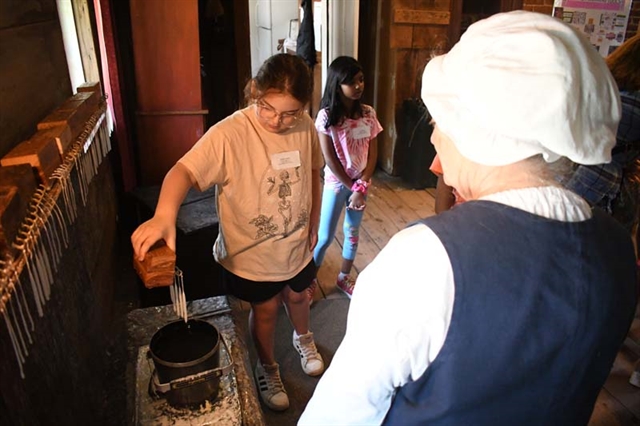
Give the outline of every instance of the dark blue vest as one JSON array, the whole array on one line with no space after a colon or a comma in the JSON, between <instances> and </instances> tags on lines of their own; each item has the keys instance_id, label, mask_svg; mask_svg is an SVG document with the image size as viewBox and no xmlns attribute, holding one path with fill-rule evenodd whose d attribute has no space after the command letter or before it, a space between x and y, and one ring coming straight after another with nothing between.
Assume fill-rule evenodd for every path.
<instances>
[{"instance_id":1,"label":"dark blue vest","mask_svg":"<svg viewBox=\"0 0 640 426\"><path fill-rule=\"evenodd\" d=\"M584 222L568 223L545 219L511 207L487 201L473 201L462 204L447 212L421 221L432 229L442 242L452 263L455 283L455 297L451 324L441 351L422 377L398 389L384 423L390 425L519 425L585 425L589 420L596 398L630 326L636 303L636 269L631 240L622 228L603 212L595 209L593 218Z\"/></svg>"}]
</instances>

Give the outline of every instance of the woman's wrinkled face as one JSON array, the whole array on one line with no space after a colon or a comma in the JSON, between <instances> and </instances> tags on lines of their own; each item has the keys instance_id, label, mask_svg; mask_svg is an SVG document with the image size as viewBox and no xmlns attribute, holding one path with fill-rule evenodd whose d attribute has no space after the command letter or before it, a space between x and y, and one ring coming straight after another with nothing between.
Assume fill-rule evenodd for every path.
<instances>
[{"instance_id":1,"label":"woman's wrinkled face","mask_svg":"<svg viewBox=\"0 0 640 426\"><path fill-rule=\"evenodd\" d=\"M444 133L440 129L432 119L431 124L433 127L433 131L431 135L431 141L440 159L443 171L443 176L446 182L446 176L448 175L450 159L449 155L450 153L450 145L452 145L451 139ZM447 184L451 184L448 181Z\"/></svg>"},{"instance_id":2,"label":"woman's wrinkled face","mask_svg":"<svg viewBox=\"0 0 640 426\"><path fill-rule=\"evenodd\" d=\"M290 94L286 93L271 91L267 91L264 96L257 100L255 105L256 113L259 122L264 129L273 133L281 133L295 126L298 122L303 112L304 105Z\"/></svg>"},{"instance_id":3,"label":"woman's wrinkled face","mask_svg":"<svg viewBox=\"0 0 640 426\"><path fill-rule=\"evenodd\" d=\"M464 157L460 154L452 140L438 127L436 123L432 121L434 128L431 137L431 141L435 148L440 160L443 172L443 178L446 184L460 190L462 175L464 171L463 165L465 161Z\"/></svg>"}]
</instances>

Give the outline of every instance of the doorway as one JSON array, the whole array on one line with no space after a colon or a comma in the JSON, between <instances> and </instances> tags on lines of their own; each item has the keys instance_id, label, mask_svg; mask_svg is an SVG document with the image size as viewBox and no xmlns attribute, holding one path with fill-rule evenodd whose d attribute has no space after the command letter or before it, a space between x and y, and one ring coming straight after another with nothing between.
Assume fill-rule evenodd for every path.
<instances>
[{"instance_id":1,"label":"doorway","mask_svg":"<svg viewBox=\"0 0 640 426\"><path fill-rule=\"evenodd\" d=\"M205 120L206 129L244 106L244 87L252 76L251 69L250 34L247 25L249 18L249 3L233 0L198 0L202 96L203 107L209 110Z\"/></svg>"},{"instance_id":2,"label":"doorway","mask_svg":"<svg viewBox=\"0 0 640 426\"><path fill-rule=\"evenodd\" d=\"M523 0L454 0L452 5L450 31L450 43L449 47L453 46L470 25L477 21L498 13L516 10L521 10L523 6Z\"/></svg>"},{"instance_id":3,"label":"doorway","mask_svg":"<svg viewBox=\"0 0 640 426\"><path fill-rule=\"evenodd\" d=\"M479 1L463 1L462 13L460 26L461 28L461 34L463 34L470 25L480 20L501 12L501 0L487 0Z\"/></svg>"},{"instance_id":4,"label":"doorway","mask_svg":"<svg viewBox=\"0 0 640 426\"><path fill-rule=\"evenodd\" d=\"M312 5L317 62L314 72L314 94L309 113L315 118L326 78L328 64L338 56L346 55L358 58L360 10L361 4L369 4L358 0L313 0ZM252 76L256 73L263 61L270 56L279 52L296 53L297 29L303 18L300 0L248 0L250 21L251 59Z\"/></svg>"},{"instance_id":5,"label":"doorway","mask_svg":"<svg viewBox=\"0 0 640 426\"><path fill-rule=\"evenodd\" d=\"M229 90L245 83L240 81L238 70L235 34L236 10L237 3L233 0L198 0L199 37L200 49L200 71L203 109L208 110L205 120L205 130L235 111L241 106L242 100L238 90Z\"/></svg>"},{"instance_id":6,"label":"doorway","mask_svg":"<svg viewBox=\"0 0 640 426\"><path fill-rule=\"evenodd\" d=\"M285 46L291 46L295 53L295 45L291 44L297 37L297 24L299 17L299 0L248 0L249 15L251 62L252 75L254 76L263 62L269 57L277 53L286 53Z\"/></svg>"}]
</instances>

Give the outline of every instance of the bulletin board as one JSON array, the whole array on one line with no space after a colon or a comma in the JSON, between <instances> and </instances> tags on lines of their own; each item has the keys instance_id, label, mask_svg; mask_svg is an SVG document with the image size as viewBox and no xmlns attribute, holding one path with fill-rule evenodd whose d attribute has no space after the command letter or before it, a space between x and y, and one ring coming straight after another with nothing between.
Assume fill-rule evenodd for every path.
<instances>
[{"instance_id":1,"label":"bulletin board","mask_svg":"<svg viewBox=\"0 0 640 426\"><path fill-rule=\"evenodd\" d=\"M553 15L574 27L586 35L591 43L604 58L624 42L631 4L631 0L555 0Z\"/></svg>"}]
</instances>

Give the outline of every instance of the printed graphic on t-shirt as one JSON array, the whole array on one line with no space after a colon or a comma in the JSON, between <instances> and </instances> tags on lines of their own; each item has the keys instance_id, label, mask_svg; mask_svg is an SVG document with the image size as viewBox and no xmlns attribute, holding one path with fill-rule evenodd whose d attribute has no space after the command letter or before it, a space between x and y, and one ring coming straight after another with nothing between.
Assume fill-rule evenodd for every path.
<instances>
[{"instance_id":1,"label":"printed graphic on t-shirt","mask_svg":"<svg viewBox=\"0 0 640 426\"><path fill-rule=\"evenodd\" d=\"M308 225L309 213L305 205L301 203L301 190L304 186L300 174L300 166L282 170L276 170L270 167L266 174L263 184L260 189L260 197L259 214L249 222L256 228L255 240L259 240L279 236L283 238L295 231Z\"/></svg>"}]
</instances>

